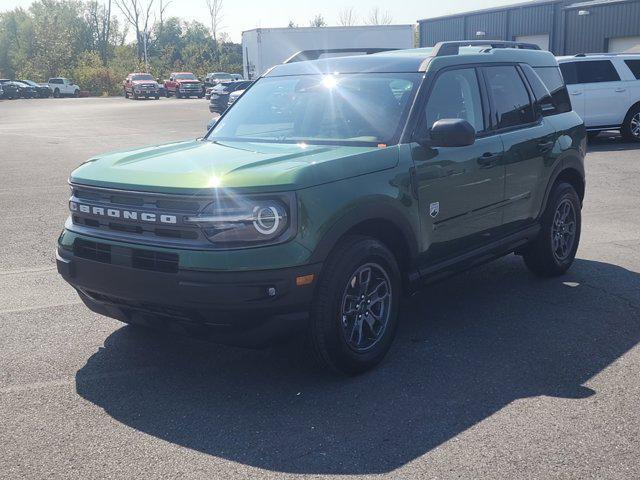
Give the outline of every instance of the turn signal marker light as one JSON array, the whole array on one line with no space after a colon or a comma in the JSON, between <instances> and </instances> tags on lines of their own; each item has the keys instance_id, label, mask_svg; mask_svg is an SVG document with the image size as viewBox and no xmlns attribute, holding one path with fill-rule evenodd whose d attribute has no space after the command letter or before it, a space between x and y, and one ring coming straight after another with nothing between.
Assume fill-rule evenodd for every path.
<instances>
[{"instance_id":1,"label":"turn signal marker light","mask_svg":"<svg viewBox=\"0 0 640 480\"><path fill-rule=\"evenodd\" d=\"M308 275L300 276L296 278L296 286L303 286L310 285L314 280L315 276L314 274L310 274Z\"/></svg>"}]
</instances>

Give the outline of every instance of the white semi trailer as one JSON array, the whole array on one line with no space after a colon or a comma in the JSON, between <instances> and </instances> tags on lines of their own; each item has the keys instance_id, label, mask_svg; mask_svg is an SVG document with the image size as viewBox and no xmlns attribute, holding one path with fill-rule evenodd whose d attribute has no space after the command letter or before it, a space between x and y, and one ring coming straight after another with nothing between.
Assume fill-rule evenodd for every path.
<instances>
[{"instance_id":1,"label":"white semi trailer","mask_svg":"<svg viewBox=\"0 0 640 480\"><path fill-rule=\"evenodd\" d=\"M414 47L414 25L377 25L375 26L323 27L288 28L259 28L242 32L242 38L244 73L244 77L251 80L256 78L269 68L281 63L296 53L303 50L348 49L405 49Z\"/></svg>"}]
</instances>

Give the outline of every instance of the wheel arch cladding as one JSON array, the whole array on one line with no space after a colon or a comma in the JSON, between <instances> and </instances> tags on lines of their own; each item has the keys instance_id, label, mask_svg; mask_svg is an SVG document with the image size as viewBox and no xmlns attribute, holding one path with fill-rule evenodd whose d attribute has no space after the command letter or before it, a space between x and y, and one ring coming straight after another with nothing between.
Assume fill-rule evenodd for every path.
<instances>
[{"instance_id":1,"label":"wheel arch cladding","mask_svg":"<svg viewBox=\"0 0 640 480\"><path fill-rule=\"evenodd\" d=\"M312 262L324 261L339 242L347 236L356 234L368 236L375 238L384 244L395 256L402 271L405 272L410 267L411 261L417 257L418 249L416 234L408 221L401 212L397 212L394 208L383 205L368 206L352 210L335 223L323 237L318 244L312 256Z\"/></svg>"},{"instance_id":2,"label":"wheel arch cladding","mask_svg":"<svg viewBox=\"0 0 640 480\"><path fill-rule=\"evenodd\" d=\"M579 197L581 202L583 202L585 193L585 184L584 179L580 172L574 168L569 167L562 170L558 174L555 179L554 184L561 182L565 182L571 184L576 191Z\"/></svg>"}]
</instances>

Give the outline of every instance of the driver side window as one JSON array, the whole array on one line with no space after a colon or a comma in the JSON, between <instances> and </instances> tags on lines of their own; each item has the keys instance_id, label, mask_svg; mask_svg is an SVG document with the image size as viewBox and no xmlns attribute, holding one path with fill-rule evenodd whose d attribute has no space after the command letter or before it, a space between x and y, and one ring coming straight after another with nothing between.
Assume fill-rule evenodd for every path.
<instances>
[{"instance_id":1,"label":"driver side window","mask_svg":"<svg viewBox=\"0 0 640 480\"><path fill-rule=\"evenodd\" d=\"M468 121L478 133L485 130L485 126L479 84L475 69L471 68L446 71L438 77L429 97L425 113L426 126L429 131L435 122L442 119L462 119Z\"/></svg>"}]
</instances>

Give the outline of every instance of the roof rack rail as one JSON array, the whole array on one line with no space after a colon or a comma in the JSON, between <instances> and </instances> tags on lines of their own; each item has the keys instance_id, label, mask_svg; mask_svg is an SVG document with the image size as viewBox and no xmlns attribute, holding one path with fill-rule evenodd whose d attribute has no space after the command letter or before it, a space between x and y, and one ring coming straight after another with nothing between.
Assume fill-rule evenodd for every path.
<instances>
[{"instance_id":1,"label":"roof rack rail","mask_svg":"<svg viewBox=\"0 0 640 480\"><path fill-rule=\"evenodd\" d=\"M640 55L640 52L605 52L603 53L579 53L574 55L574 57L588 57L605 56L605 57L609 56L613 57L617 56L636 55Z\"/></svg>"},{"instance_id":2,"label":"roof rack rail","mask_svg":"<svg viewBox=\"0 0 640 480\"><path fill-rule=\"evenodd\" d=\"M534 50L541 50L539 46L535 44L511 41L491 40L470 40L466 41L450 41L440 42L435 45L433 52L433 57L456 55L458 55L460 47L477 46L485 46L491 49L504 48L510 48Z\"/></svg>"},{"instance_id":3,"label":"roof rack rail","mask_svg":"<svg viewBox=\"0 0 640 480\"><path fill-rule=\"evenodd\" d=\"M303 61L314 60L318 60L322 55L329 54L346 54L343 56L350 56L347 54L360 55L366 55L390 51L397 50L393 48L341 48L337 49L323 49L303 50L294 54L283 62L285 64Z\"/></svg>"}]
</instances>

